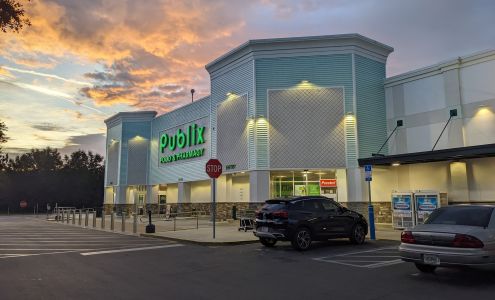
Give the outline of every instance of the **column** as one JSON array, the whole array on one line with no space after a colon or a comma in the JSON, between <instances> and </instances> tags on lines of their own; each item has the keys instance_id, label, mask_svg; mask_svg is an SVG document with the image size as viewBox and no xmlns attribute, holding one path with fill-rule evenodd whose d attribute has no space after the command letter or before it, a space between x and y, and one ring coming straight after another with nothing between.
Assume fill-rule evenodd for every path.
<instances>
[{"instance_id":1,"label":"column","mask_svg":"<svg viewBox=\"0 0 495 300\"><path fill-rule=\"evenodd\" d=\"M254 202L256 203L263 202L269 199L270 193L270 171L252 171L249 173L250 187L250 202Z\"/></svg>"}]
</instances>

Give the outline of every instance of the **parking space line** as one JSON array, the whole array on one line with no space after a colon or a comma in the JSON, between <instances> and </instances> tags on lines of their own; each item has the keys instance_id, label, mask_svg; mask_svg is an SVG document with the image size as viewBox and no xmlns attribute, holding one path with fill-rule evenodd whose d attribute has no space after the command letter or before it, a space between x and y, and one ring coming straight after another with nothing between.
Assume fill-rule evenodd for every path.
<instances>
[{"instance_id":1,"label":"parking space line","mask_svg":"<svg viewBox=\"0 0 495 300\"><path fill-rule=\"evenodd\" d=\"M79 253L84 256L94 255L107 254L125 252L139 251L146 250L160 249L164 248L168 248L184 246L183 244L171 244L169 245L155 246L147 247L131 248L123 249L111 250L99 251L91 252L87 252Z\"/></svg>"},{"instance_id":2,"label":"parking space line","mask_svg":"<svg viewBox=\"0 0 495 300\"><path fill-rule=\"evenodd\" d=\"M384 267L393 265L403 263L403 262L397 254L397 247L381 247L383 248L378 248L362 251L351 252L327 256L317 258L313 258L313 260L324 262L337 264L361 268L366 268L370 269L375 268ZM393 252L389 250L396 250Z\"/></svg>"},{"instance_id":3,"label":"parking space line","mask_svg":"<svg viewBox=\"0 0 495 300\"><path fill-rule=\"evenodd\" d=\"M376 268L384 266L388 266L402 263L404 262L400 259L396 259L396 260L389 261L378 263L373 264L365 266L368 268Z\"/></svg>"}]
</instances>

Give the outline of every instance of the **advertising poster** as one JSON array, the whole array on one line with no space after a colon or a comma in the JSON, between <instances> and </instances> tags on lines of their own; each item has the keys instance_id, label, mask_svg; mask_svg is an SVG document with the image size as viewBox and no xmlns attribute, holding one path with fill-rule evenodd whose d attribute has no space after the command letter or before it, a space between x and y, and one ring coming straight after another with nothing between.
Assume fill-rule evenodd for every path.
<instances>
[{"instance_id":1,"label":"advertising poster","mask_svg":"<svg viewBox=\"0 0 495 300\"><path fill-rule=\"evenodd\" d=\"M412 211L411 195L397 195L392 197L393 212L394 216L399 217L411 217Z\"/></svg>"},{"instance_id":2,"label":"advertising poster","mask_svg":"<svg viewBox=\"0 0 495 300\"><path fill-rule=\"evenodd\" d=\"M320 185L317 183L308 183L308 195L311 196L319 196L320 194Z\"/></svg>"},{"instance_id":3,"label":"advertising poster","mask_svg":"<svg viewBox=\"0 0 495 300\"><path fill-rule=\"evenodd\" d=\"M295 190L294 193L295 196L306 196L307 194L306 189L306 185L296 185L298 184L294 185Z\"/></svg>"},{"instance_id":4,"label":"advertising poster","mask_svg":"<svg viewBox=\"0 0 495 300\"><path fill-rule=\"evenodd\" d=\"M423 222L435 209L439 207L438 199L437 195L422 195L420 196L416 196L416 208L418 220Z\"/></svg>"}]
</instances>

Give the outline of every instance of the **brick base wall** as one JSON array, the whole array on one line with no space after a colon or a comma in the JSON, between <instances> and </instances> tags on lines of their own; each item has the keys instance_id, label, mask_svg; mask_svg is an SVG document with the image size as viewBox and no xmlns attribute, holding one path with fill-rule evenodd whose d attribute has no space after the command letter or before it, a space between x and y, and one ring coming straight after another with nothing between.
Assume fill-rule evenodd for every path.
<instances>
[{"instance_id":1,"label":"brick base wall","mask_svg":"<svg viewBox=\"0 0 495 300\"><path fill-rule=\"evenodd\" d=\"M390 224L392 223L392 213L391 202L372 202L374 210L375 223ZM343 202L339 203L346 207L350 209L360 213L368 220L368 202Z\"/></svg>"}]
</instances>

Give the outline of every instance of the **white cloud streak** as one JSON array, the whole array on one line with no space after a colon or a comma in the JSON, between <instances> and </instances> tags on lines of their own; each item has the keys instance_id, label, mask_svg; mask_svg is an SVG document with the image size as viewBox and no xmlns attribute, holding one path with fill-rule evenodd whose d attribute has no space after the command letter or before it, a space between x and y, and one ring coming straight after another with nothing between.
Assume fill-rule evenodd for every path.
<instances>
[{"instance_id":1,"label":"white cloud streak","mask_svg":"<svg viewBox=\"0 0 495 300\"><path fill-rule=\"evenodd\" d=\"M57 75L39 72L28 70L21 69L5 66L1 66L0 68L2 68L11 71L25 74L29 74L33 75L47 78L51 78L74 84L86 86L90 86L93 85L89 82L80 81L72 79L63 78L63 77Z\"/></svg>"}]
</instances>

